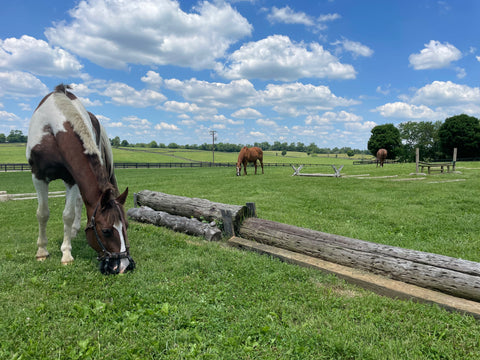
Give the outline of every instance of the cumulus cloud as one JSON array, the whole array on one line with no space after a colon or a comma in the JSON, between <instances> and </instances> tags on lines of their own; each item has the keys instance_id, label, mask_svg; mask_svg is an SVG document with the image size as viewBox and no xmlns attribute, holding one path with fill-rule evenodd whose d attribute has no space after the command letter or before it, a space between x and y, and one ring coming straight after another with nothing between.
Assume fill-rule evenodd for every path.
<instances>
[{"instance_id":1,"label":"cumulus cloud","mask_svg":"<svg viewBox=\"0 0 480 360\"><path fill-rule=\"evenodd\" d=\"M181 130L174 124L169 124L165 122L161 122L158 124L154 126L155 130L167 130L176 131Z\"/></svg>"},{"instance_id":2,"label":"cumulus cloud","mask_svg":"<svg viewBox=\"0 0 480 360\"><path fill-rule=\"evenodd\" d=\"M183 81L176 79L166 79L164 82L166 88L178 92L188 101L210 107L220 107L249 106L256 101L257 96L257 92L251 82L245 79L232 81L228 83L210 82L193 79Z\"/></svg>"},{"instance_id":3,"label":"cumulus cloud","mask_svg":"<svg viewBox=\"0 0 480 360\"><path fill-rule=\"evenodd\" d=\"M166 97L162 94L152 90L145 89L138 91L128 85L121 83L112 83L104 90L103 95L111 98L114 103L118 105L122 105L136 107L140 108L158 105L160 103L166 100Z\"/></svg>"},{"instance_id":4,"label":"cumulus cloud","mask_svg":"<svg viewBox=\"0 0 480 360\"><path fill-rule=\"evenodd\" d=\"M15 38L9 38L4 40L0 40L0 69L7 70L17 70L26 71L36 75L46 76L69 77L80 77L83 66L76 57L64 50L58 47L51 47L47 42L25 35L19 39Z\"/></svg>"},{"instance_id":5,"label":"cumulus cloud","mask_svg":"<svg viewBox=\"0 0 480 360\"><path fill-rule=\"evenodd\" d=\"M383 105L376 108L375 111L380 113L382 116L390 118L411 119L435 119L438 115L435 111L424 105L418 106L401 102L396 102L394 103L388 103Z\"/></svg>"},{"instance_id":6,"label":"cumulus cloud","mask_svg":"<svg viewBox=\"0 0 480 360\"><path fill-rule=\"evenodd\" d=\"M425 48L421 50L419 54L411 54L409 57L410 64L415 70L438 69L448 67L453 62L459 60L462 56L461 52L454 46L448 43L443 44L438 41L432 40L427 44L425 44Z\"/></svg>"},{"instance_id":7,"label":"cumulus cloud","mask_svg":"<svg viewBox=\"0 0 480 360\"><path fill-rule=\"evenodd\" d=\"M333 21L340 18L340 14L327 14L321 15L316 18L303 12L299 12L292 9L287 5L287 6L280 8L274 6L271 10L271 12L267 15L267 19L272 23L296 24L300 24L309 27L314 27L319 30L324 30L326 27L326 22Z\"/></svg>"},{"instance_id":8,"label":"cumulus cloud","mask_svg":"<svg viewBox=\"0 0 480 360\"><path fill-rule=\"evenodd\" d=\"M148 71L146 75L141 78L141 81L145 83L151 87L156 88L160 87L162 85L163 81L162 77L157 73L153 71Z\"/></svg>"},{"instance_id":9,"label":"cumulus cloud","mask_svg":"<svg viewBox=\"0 0 480 360\"><path fill-rule=\"evenodd\" d=\"M216 71L221 75L229 79L254 78L268 80L292 81L303 78L355 79L356 73L352 65L342 63L333 55L317 43L308 44L292 42L289 37L280 35L273 35L259 41L247 43L228 57L225 65L217 64Z\"/></svg>"},{"instance_id":10,"label":"cumulus cloud","mask_svg":"<svg viewBox=\"0 0 480 360\"><path fill-rule=\"evenodd\" d=\"M253 119L261 117L262 115L260 112L252 108L242 108L244 109L240 109L233 113L232 116L236 118L249 119Z\"/></svg>"},{"instance_id":11,"label":"cumulus cloud","mask_svg":"<svg viewBox=\"0 0 480 360\"><path fill-rule=\"evenodd\" d=\"M480 87L472 87L465 85L457 84L450 81L435 81L417 90L411 100L411 102L418 104L425 104L433 106L451 106L453 105L473 103L478 104L480 103Z\"/></svg>"},{"instance_id":12,"label":"cumulus cloud","mask_svg":"<svg viewBox=\"0 0 480 360\"><path fill-rule=\"evenodd\" d=\"M332 45L337 46L338 51L346 51L352 53L354 57L362 56L365 57L369 57L373 55L374 51L367 46L362 44L359 42L352 41L347 39L342 39L332 43Z\"/></svg>"},{"instance_id":13,"label":"cumulus cloud","mask_svg":"<svg viewBox=\"0 0 480 360\"><path fill-rule=\"evenodd\" d=\"M128 64L157 65L166 65L170 64L197 69L211 68L217 59L223 57L229 46L245 36L251 35L252 27L245 18L226 2L201 2L189 12L183 12L178 1L168 0L140 0L134 1L112 0L97 0L95 1L82 1L69 13L72 19L70 22L61 22L46 30L45 35L52 44L60 46L99 65L109 68L126 68Z\"/></svg>"},{"instance_id":14,"label":"cumulus cloud","mask_svg":"<svg viewBox=\"0 0 480 360\"><path fill-rule=\"evenodd\" d=\"M151 122L146 119L143 119L133 115L131 116L127 116L122 118L122 120L128 124L127 126L134 129L139 130L146 130L151 128Z\"/></svg>"},{"instance_id":15,"label":"cumulus cloud","mask_svg":"<svg viewBox=\"0 0 480 360\"><path fill-rule=\"evenodd\" d=\"M49 91L47 87L36 77L29 73L18 71L10 71L8 72L0 72L0 96L17 97L33 97L46 95Z\"/></svg>"},{"instance_id":16,"label":"cumulus cloud","mask_svg":"<svg viewBox=\"0 0 480 360\"><path fill-rule=\"evenodd\" d=\"M306 125L315 124L321 124L321 125L333 123L354 123L361 122L362 117L352 113L347 112L343 110L339 112L326 112L322 115L308 115L305 121Z\"/></svg>"}]
</instances>

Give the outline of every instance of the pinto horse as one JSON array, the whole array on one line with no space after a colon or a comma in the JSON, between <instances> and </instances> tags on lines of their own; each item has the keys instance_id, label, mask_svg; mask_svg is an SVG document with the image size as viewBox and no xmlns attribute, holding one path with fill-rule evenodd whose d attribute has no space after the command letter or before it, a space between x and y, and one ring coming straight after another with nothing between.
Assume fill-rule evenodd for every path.
<instances>
[{"instance_id":1,"label":"pinto horse","mask_svg":"<svg viewBox=\"0 0 480 360\"><path fill-rule=\"evenodd\" d=\"M128 193L128 188L120 196L113 168L113 158L109 140L103 127L95 116L87 111L77 97L69 91L70 86L58 85L53 92L43 98L32 116L29 127L26 157L32 169L32 178L38 197L37 219L39 223L38 250L36 256L37 260L45 260L49 255L47 248L46 226L49 218L48 197L48 187L51 180L62 179L66 187L66 200L63 215L64 229L63 242L61 246L62 255L61 264L68 264L74 260L71 254L71 239L76 236L79 230L83 200L89 222L85 230L88 243L97 252L100 263L100 271L105 274L123 273L135 269L135 263L130 255L127 234L127 223L123 206Z\"/></svg>"},{"instance_id":2,"label":"pinto horse","mask_svg":"<svg viewBox=\"0 0 480 360\"><path fill-rule=\"evenodd\" d=\"M377 163L377 168L379 164L379 162L381 167L383 167L384 162L387 157L387 150L382 148L378 150L376 155Z\"/></svg>"},{"instance_id":3,"label":"pinto horse","mask_svg":"<svg viewBox=\"0 0 480 360\"><path fill-rule=\"evenodd\" d=\"M257 161L258 159L262 168L262 174L264 174L263 163L263 151L259 147L255 147L249 148L245 145L241 150L239 154L236 166L236 175L239 176L241 175L241 168L243 163L244 170L244 174L247 175L247 164L253 162L255 166L255 174L257 174Z\"/></svg>"}]
</instances>

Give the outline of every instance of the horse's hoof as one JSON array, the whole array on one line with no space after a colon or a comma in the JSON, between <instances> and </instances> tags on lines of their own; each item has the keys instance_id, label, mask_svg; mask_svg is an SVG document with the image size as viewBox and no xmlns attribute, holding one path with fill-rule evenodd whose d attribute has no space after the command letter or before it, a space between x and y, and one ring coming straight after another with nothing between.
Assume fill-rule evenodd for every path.
<instances>
[{"instance_id":1,"label":"horse's hoof","mask_svg":"<svg viewBox=\"0 0 480 360\"><path fill-rule=\"evenodd\" d=\"M69 261L62 261L61 264L65 266L69 265L73 263L73 260Z\"/></svg>"},{"instance_id":2,"label":"horse's hoof","mask_svg":"<svg viewBox=\"0 0 480 360\"><path fill-rule=\"evenodd\" d=\"M48 255L44 256L36 256L37 261L44 261L50 256Z\"/></svg>"}]
</instances>

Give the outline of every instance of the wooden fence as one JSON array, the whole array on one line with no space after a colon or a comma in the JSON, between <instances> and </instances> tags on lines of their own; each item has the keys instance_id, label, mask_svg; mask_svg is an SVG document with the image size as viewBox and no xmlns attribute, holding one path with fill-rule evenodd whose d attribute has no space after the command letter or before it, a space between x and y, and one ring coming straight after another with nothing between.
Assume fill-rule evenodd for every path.
<instances>
[{"instance_id":1,"label":"wooden fence","mask_svg":"<svg viewBox=\"0 0 480 360\"><path fill-rule=\"evenodd\" d=\"M118 163L117 162L113 164L115 168L124 169L154 168L186 168L209 167L235 167L237 163L233 162L182 162L160 163L134 162ZM0 164L0 172L17 171L30 171L31 168L29 164L23 163L16 163L18 164L11 163L6 164ZM292 165L289 163L264 163L264 167L289 167Z\"/></svg>"}]
</instances>

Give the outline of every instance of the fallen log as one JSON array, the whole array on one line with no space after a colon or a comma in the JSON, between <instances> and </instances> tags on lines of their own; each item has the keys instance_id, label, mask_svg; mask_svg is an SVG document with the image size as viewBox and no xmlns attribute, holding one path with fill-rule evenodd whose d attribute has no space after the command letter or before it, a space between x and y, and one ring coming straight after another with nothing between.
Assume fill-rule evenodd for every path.
<instances>
[{"instance_id":1,"label":"fallen log","mask_svg":"<svg viewBox=\"0 0 480 360\"><path fill-rule=\"evenodd\" d=\"M187 217L193 217L200 220L213 221L223 219L221 211L223 210L230 213L235 226L241 222L243 218L247 216L248 210L246 206L232 205L214 202L204 199L184 197L146 190L143 190L136 194L137 204L149 207L158 211L163 211L175 215Z\"/></svg>"},{"instance_id":2,"label":"fallen log","mask_svg":"<svg viewBox=\"0 0 480 360\"><path fill-rule=\"evenodd\" d=\"M161 211L156 211L148 207L143 206L139 208L132 208L127 211L127 215L134 220L141 222L153 224L157 226L163 226L171 229L175 231L197 236L203 236L206 240L213 241L220 241L222 237L222 231L216 226L215 222L211 223L205 223L198 220L174 215Z\"/></svg>"},{"instance_id":3,"label":"fallen log","mask_svg":"<svg viewBox=\"0 0 480 360\"><path fill-rule=\"evenodd\" d=\"M367 271L397 280L480 302L480 263L396 247L372 243L364 241L293 226L267 220L255 218L246 218L239 229L239 236L246 239L251 239L261 243L308 255L339 264Z\"/></svg>"}]
</instances>

